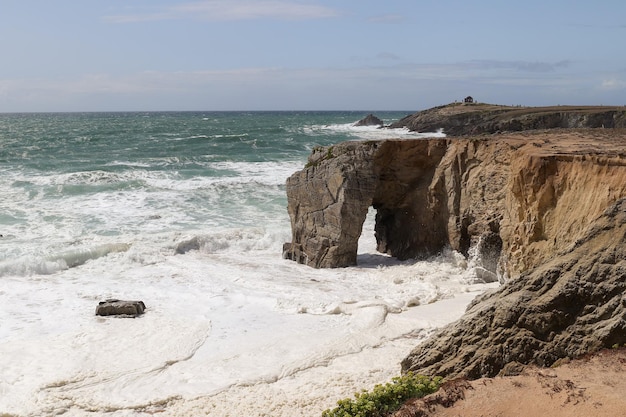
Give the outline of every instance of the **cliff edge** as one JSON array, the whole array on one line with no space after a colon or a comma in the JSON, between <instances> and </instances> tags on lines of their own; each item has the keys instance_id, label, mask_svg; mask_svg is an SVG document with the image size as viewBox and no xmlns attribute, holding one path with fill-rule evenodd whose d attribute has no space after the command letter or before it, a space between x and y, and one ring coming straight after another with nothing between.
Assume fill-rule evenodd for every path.
<instances>
[{"instance_id":1,"label":"cliff edge","mask_svg":"<svg viewBox=\"0 0 626 417\"><path fill-rule=\"evenodd\" d=\"M444 328L412 352L402 363L402 370L443 376L475 378L513 372L527 363L548 366L559 359L576 356L626 342L626 162L626 131L622 129L557 129L486 136L438 139L349 142L313 150L306 167L287 179L288 209L292 225L292 241L284 245L284 257L315 267L340 267L356 264L357 242L370 205L377 209L375 231L378 250L401 259L427 257L449 247L467 255L474 253L479 261L480 278L486 281L499 280L505 284L497 291L482 296L471 305L462 319Z\"/></svg>"}]
</instances>

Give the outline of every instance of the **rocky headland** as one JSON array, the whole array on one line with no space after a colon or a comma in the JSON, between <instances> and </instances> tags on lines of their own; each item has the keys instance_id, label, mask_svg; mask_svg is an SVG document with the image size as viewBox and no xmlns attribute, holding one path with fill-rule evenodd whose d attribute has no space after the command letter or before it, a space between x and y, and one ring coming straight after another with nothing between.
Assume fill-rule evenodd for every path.
<instances>
[{"instance_id":1,"label":"rocky headland","mask_svg":"<svg viewBox=\"0 0 626 417\"><path fill-rule=\"evenodd\" d=\"M292 225L292 241L284 245L284 256L316 268L355 266L358 239L370 205L376 209L376 238L378 251L403 259L428 257L450 247L477 260L476 276L485 281L501 280L503 286L474 300L460 320L445 327L414 349L402 363L402 370L454 378L476 378L518 374L529 365L545 367L608 347L626 345L626 130L618 127L624 125L624 110L585 107L583 113L565 112L560 105L557 112L526 110L517 120L549 120L568 121L568 126L530 123L531 130L511 128L503 115L516 109L487 109L479 116L473 110L450 116L454 122L430 125L420 131L443 129L448 135L458 123L458 134L473 133L482 135L439 139L348 142L313 150L306 167L287 179L288 209ZM415 115L413 121L428 115L428 111ZM449 105L449 109L470 108L464 105ZM584 129L572 120L585 121ZM497 135L481 134L499 131Z\"/></svg>"},{"instance_id":2,"label":"rocky headland","mask_svg":"<svg viewBox=\"0 0 626 417\"><path fill-rule=\"evenodd\" d=\"M480 103L452 103L412 114L390 125L391 128L405 127L412 131L423 132L433 132L441 129L449 136L488 134L504 132L560 128L626 128L626 106L558 106L536 107L508 106Z\"/></svg>"}]
</instances>

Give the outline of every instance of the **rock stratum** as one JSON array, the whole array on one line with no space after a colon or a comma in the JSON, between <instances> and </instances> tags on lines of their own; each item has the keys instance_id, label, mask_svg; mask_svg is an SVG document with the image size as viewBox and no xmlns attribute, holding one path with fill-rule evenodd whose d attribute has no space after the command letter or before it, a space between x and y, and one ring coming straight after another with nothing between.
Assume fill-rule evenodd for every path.
<instances>
[{"instance_id":1,"label":"rock stratum","mask_svg":"<svg viewBox=\"0 0 626 417\"><path fill-rule=\"evenodd\" d=\"M548 366L562 358L571 358L606 347L626 343L626 149L626 129L552 129L484 136L439 139L348 142L313 150L306 167L287 179L288 209L292 226L292 242L284 244L284 256L315 268L355 266L358 240L370 205L376 209L375 233L378 251L403 259L428 257L450 247L462 253L476 255L485 281L499 279L504 284L496 291L481 296L471 304L462 319L442 329L418 347L402 362L402 370L441 376L475 378L518 372L525 364Z\"/></svg>"}]
</instances>

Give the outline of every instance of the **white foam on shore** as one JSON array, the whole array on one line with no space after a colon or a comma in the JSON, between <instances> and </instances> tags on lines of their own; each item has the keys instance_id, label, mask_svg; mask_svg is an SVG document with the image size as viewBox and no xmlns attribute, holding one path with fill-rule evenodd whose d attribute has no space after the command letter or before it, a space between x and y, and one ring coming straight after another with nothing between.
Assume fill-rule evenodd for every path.
<instances>
[{"instance_id":1,"label":"white foam on shore","mask_svg":"<svg viewBox=\"0 0 626 417\"><path fill-rule=\"evenodd\" d=\"M372 215L366 222L357 267L319 271L281 258L282 244L291 238L284 179L305 165L307 149L344 140L397 138L418 139L424 135L400 130L353 126L348 115L279 116L263 114L258 125L246 123L243 115L221 115L209 125L192 127L195 115L150 115L144 126L143 115L107 115L32 116L14 121L19 136L5 135L6 158L1 170L0 251L0 416L151 416L228 415L317 416L337 400L398 374L400 361L430 330L458 317L470 298L490 285L477 284L461 256L449 251L426 262L400 262L375 252ZM98 302L108 298L144 300L147 313L136 319L94 316ZM91 135L75 134L85 128Z\"/></svg>"},{"instance_id":2,"label":"white foam on shore","mask_svg":"<svg viewBox=\"0 0 626 417\"><path fill-rule=\"evenodd\" d=\"M414 139L437 138L442 138L446 137L442 130L435 132L418 132L412 131L406 128L392 128L376 126L357 126L356 122L352 123L323 125L310 126L304 129L306 133L325 134L331 135L338 133L346 134L352 136L356 139L369 140L400 139Z\"/></svg>"},{"instance_id":3,"label":"white foam on shore","mask_svg":"<svg viewBox=\"0 0 626 417\"><path fill-rule=\"evenodd\" d=\"M357 353L337 357L324 366L311 368L271 383L261 383L244 386L234 386L214 396L205 396L189 400L177 399L172 401L165 406L157 405L151 410L164 410L166 415L180 417L192 415L208 415L218 417L238 415L270 416L275 417L320 417L323 410L335 407L338 400L349 397L363 389L371 390L376 384L388 382L400 373L399 363L414 346L430 334L433 329L457 318L462 314L465 306L477 293L469 292L450 299L422 306L400 315L394 315L388 319L391 326L411 326L415 328L423 328L398 339L385 341L376 346L367 346Z\"/></svg>"},{"instance_id":4,"label":"white foam on shore","mask_svg":"<svg viewBox=\"0 0 626 417\"><path fill-rule=\"evenodd\" d=\"M373 224L370 217L365 227L358 267L320 271L279 258L280 236L260 232L227 234L232 244L220 250L205 244L177 256L172 249L153 242L135 241L128 249L87 260L84 264L49 275L2 276L0 291L0 413L29 416L62 414L72 416L95 415L129 416L158 414L176 416L199 415L223 416L236 415L315 416L341 398L384 381L399 372L399 362L429 331L459 317L472 297L495 284L470 284L466 264L457 253L449 252L425 262L401 262L371 252ZM93 315L98 301L108 298L142 299L147 305L146 313L138 319L103 318ZM271 239L257 248L247 246L244 241L258 242L264 233ZM169 235L173 246L180 237Z\"/></svg>"}]
</instances>

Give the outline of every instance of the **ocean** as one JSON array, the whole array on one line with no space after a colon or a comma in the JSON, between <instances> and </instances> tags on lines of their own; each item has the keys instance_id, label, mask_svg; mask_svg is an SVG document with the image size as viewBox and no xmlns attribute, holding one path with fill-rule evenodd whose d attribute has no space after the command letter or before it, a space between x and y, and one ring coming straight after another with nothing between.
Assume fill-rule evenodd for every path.
<instances>
[{"instance_id":1,"label":"ocean","mask_svg":"<svg viewBox=\"0 0 626 417\"><path fill-rule=\"evenodd\" d=\"M312 148L348 140L398 138L416 140L441 133L419 134L402 130L354 126L366 112L137 112L105 113L0 114L0 402L0 416L290 416L318 416L340 399L399 374L399 361L435 329L459 317L472 298L497 284L482 284L472 271L472 260L450 250L425 261L398 261L375 253L373 208L368 216L359 245L358 267L316 270L282 258L282 243L292 240L284 185L287 177L304 166ZM97 302L112 298L144 301L148 310L137 319L95 316ZM388 124L411 112L374 112Z\"/></svg>"}]
</instances>

